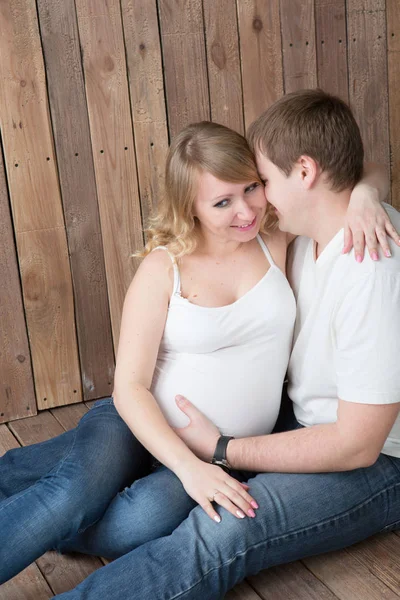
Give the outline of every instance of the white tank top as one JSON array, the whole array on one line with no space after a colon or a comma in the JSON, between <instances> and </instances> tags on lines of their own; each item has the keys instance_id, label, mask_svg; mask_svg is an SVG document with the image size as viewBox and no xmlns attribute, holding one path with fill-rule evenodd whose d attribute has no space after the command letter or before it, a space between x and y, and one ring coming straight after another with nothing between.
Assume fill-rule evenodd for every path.
<instances>
[{"instance_id":1,"label":"white tank top","mask_svg":"<svg viewBox=\"0 0 400 600\"><path fill-rule=\"evenodd\" d=\"M176 261L170 254L174 270L174 286L151 387L152 392L168 422L175 427L188 425L188 418L176 407L175 396L182 393L215 424L222 434L240 437L267 434L273 429L279 410L282 388L290 354L296 310L294 295L285 276L274 262L268 249L261 237L256 237L270 264L270 268L261 280L245 294L232 304L220 307L205 307L194 304L181 296L179 271Z\"/></svg>"}]
</instances>

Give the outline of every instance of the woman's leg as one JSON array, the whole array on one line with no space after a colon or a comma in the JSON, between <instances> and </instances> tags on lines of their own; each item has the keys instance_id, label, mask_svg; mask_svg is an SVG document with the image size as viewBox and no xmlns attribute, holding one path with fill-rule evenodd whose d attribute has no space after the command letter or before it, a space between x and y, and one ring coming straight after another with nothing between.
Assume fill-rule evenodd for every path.
<instances>
[{"instance_id":1,"label":"woman's leg","mask_svg":"<svg viewBox=\"0 0 400 600\"><path fill-rule=\"evenodd\" d=\"M102 518L94 525L69 540L58 545L58 549L63 552L76 551L84 553L104 556L110 558L116 558L149 541L170 534L188 515L192 509L196 506L196 502L186 493L178 477L164 466L160 466L151 474L134 482L130 487L121 492L113 499Z\"/></svg>"},{"instance_id":2,"label":"woman's leg","mask_svg":"<svg viewBox=\"0 0 400 600\"><path fill-rule=\"evenodd\" d=\"M80 530L84 530L100 518L115 495L137 477L142 477L150 469L150 456L132 434L113 406L112 399L98 402L83 418L75 429L61 436L51 443L38 444L34 449L24 448L4 461L5 482L4 493L9 496L0 502L0 583L6 581L48 550L55 547L62 540L73 536ZM13 489L11 470L14 466L17 483ZM36 479L28 477L30 468ZM12 495L8 495L14 489L19 490Z\"/></svg>"}]
</instances>

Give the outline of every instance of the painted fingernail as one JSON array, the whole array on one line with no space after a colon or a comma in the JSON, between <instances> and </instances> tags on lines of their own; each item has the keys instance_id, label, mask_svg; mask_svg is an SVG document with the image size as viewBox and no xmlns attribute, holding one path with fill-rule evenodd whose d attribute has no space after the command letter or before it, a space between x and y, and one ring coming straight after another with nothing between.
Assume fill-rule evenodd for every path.
<instances>
[{"instance_id":1,"label":"painted fingernail","mask_svg":"<svg viewBox=\"0 0 400 600\"><path fill-rule=\"evenodd\" d=\"M390 257L392 256L390 250L385 250L385 255L386 257Z\"/></svg>"},{"instance_id":2,"label":"painted fingernail","mask_svg":"<svg viewBox=\"0 0 400 600\"><path fill-rule=\"evenodd\" d=\"M241 510L237 510L236 513L238 517L243 519L244 517L245 519L245 515Z\"/></svg>"},{"instance_id":3,"label":"painted fingernail","mask_svg":"<svg viewBox=\"0 0 400 600\"><path fill-rule=\"evenodd\" d=\"M363 262L362 261L362 259L361 255L357 255L356 257L356 261L359 263Z\"/></svg>"},{"instance_id":4,"label":"painted fingernail","mask_svg":"<svg viewBox=\"0 0 400 600\"><path fill-rule=\"evenodd\" d=\"M247 512L247 514L251 517L255 517L256 515L253 509L249 509Z\"/></svg>"},{"instance_id":5,"label":"painted fingernail","mask_svg":"<svg viewBox=\"0 0 400 600\"><path fill-rule=\"evenodd\" d=\"M377 252L373 252L371 256L372 259L376 261L378 260L378 256Z\"/></svg>"},{"instance_id":6,"label":"painted fingernail","mask_svg":"<svg viewBox=\"0 0 400 600\"><path fill-rule=\"evenodd\" d=\"M252 500L250 503L253 508L258 509L259 507L259 506L255 500Z\"/></svg>"},{"instance_id":7,"label":"painted fingernail","mask_svg":"<svg viewBox=\"0 0 400 600\"><path fill-rule=\"evenodd\" d=\"M214 521L217 521L215 522L220 523L221 521L221 517L219 516L214 516Z\"/></svg>"}]
</instances>

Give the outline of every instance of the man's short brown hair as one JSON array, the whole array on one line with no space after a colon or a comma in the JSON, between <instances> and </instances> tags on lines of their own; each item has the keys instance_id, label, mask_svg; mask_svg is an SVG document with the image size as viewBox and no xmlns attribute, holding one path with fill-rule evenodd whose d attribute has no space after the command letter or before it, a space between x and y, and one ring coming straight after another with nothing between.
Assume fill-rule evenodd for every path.
<instances>
[{"instance_id":1,"label":"man's short brown hair","mask_svg":"<svg viewBox=\"0 0 400 600\"><path fill-rule=\"evenodd\" d=\"M352 189L362 176L364 154L363 145L359 128L349 107L344 101L319 89L306 89L285 95L268 108L257 120L250 125L247 138L253 151L258 149L288 177L300 156L305 155L314 159L326 175L333 191L339 192L345 189Z\"/></svg>"}]
</instances>

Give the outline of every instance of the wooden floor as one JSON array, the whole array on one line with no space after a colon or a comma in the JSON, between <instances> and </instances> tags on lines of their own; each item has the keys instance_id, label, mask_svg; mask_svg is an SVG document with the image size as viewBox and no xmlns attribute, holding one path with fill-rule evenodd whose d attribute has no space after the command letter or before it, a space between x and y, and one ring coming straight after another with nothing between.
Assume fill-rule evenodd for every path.
<instances>
[{"instance_id":1,"label":"wooden floor","mask_svg":"<svg viewBox=\"0 0 400 600\"><path fill-rule=\"evenodd\" d=\"M226 596L226 600L395 600L400 598L400 532L377 535L371 539L345 550L297 562L267 570L239 585ZM0 587L0 600L45 600L72 588L103 564L102 559L80 555L62 557L54 552L48 552L18 576ZM0 455L11 448L43 441L73 427L91 405L75 405L42 412L37 416L0 425Z\"/></svg>"}]
</instances>

